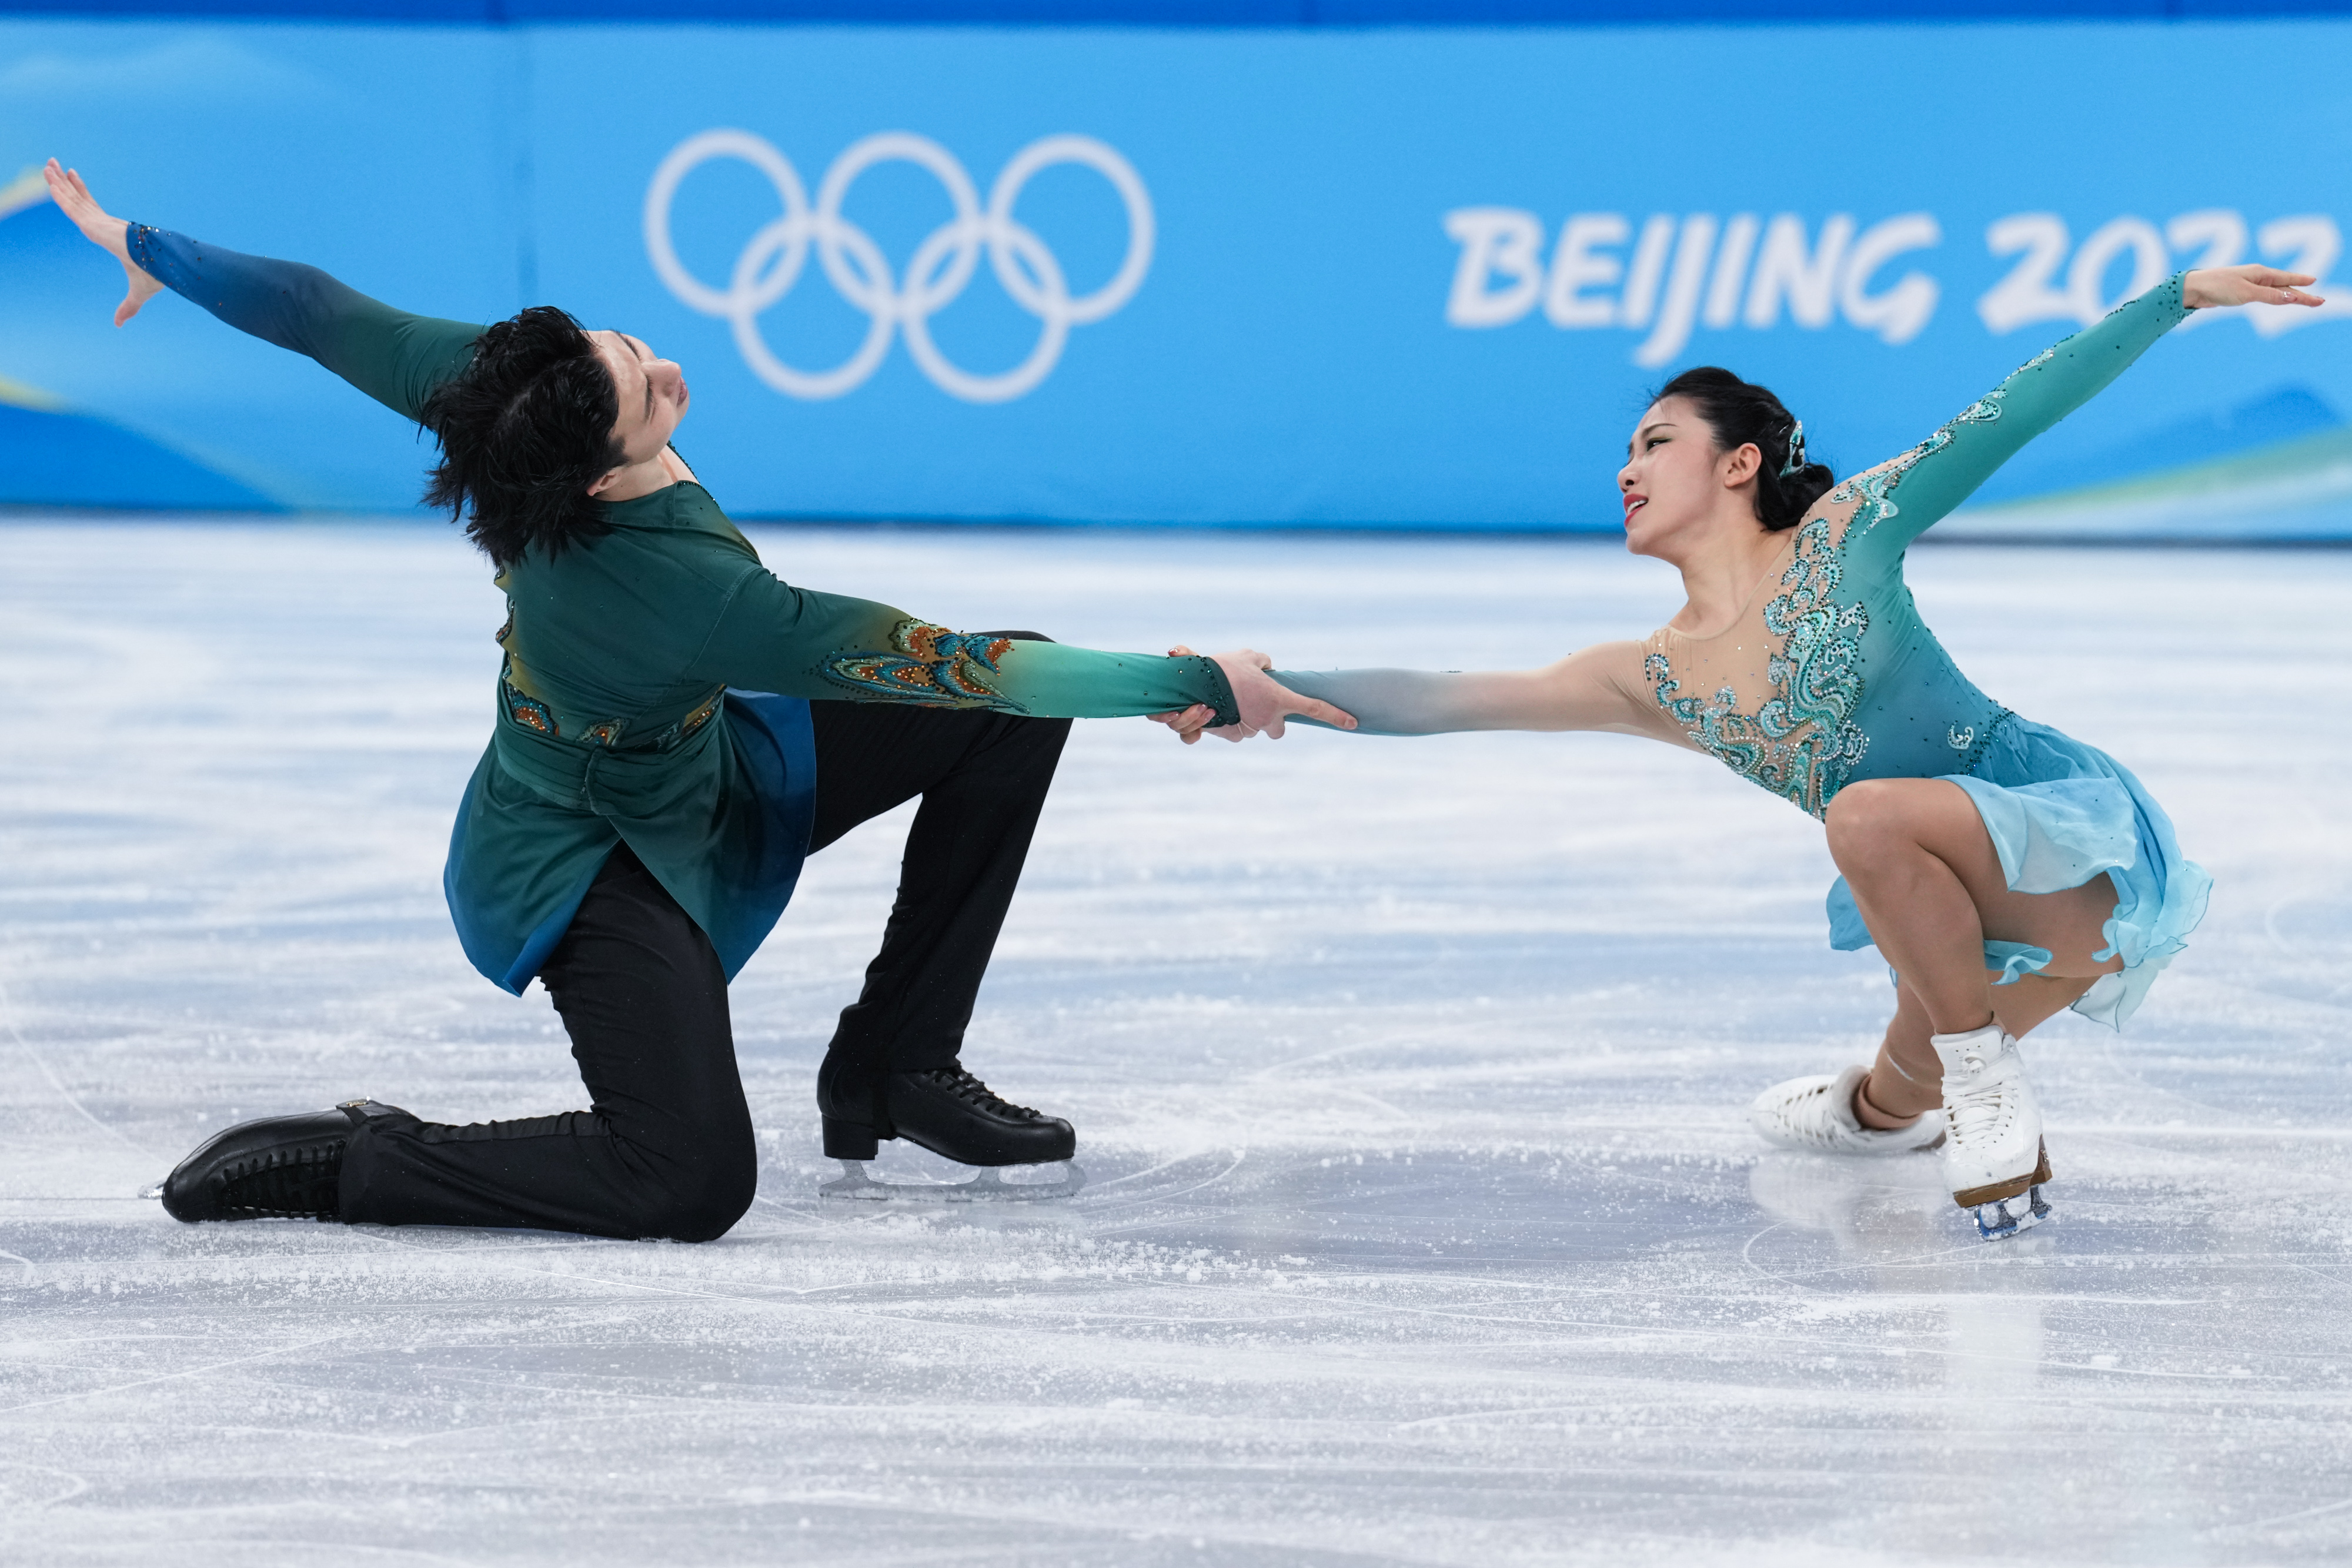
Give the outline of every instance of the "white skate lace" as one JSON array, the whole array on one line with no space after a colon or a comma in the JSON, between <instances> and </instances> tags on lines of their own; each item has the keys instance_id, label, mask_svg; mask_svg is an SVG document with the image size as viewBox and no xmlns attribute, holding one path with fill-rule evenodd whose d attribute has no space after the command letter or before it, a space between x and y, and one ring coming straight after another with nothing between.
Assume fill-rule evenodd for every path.
<instances>
[{"instance_id":1,"label":"white skate lace","mask_svg":"<svg viewBox=\"0 0 2352 1568\"><path fill-rule=\"evenodd\" d=\"M1956 1145L1962 1146L1997 1142L2015 1120L2017 1104L2006 1083L1997 1082L1962 1092L1947 1104L1948 1132ZM1962 1062L1972 1077L1983 1073L1987 1065L1982 1057L1972 1052L1962 1055Z\"/></svg>"}]
</instances>

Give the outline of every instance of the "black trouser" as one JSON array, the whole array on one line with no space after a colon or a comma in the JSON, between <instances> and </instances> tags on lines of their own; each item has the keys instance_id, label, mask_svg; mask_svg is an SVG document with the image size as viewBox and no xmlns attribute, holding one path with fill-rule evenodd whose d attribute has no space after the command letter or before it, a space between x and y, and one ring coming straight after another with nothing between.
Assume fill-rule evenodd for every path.
<instances>
[{"instance_id":1,"label":"black trouser","mask_svg":"<svg viewBox=\"0 0 2352 1568\"><path fill-rule=\"evenodd\" d=\"M725 975L709 939L625 844L614 850L540 976L565 1025L593 1108L549 1116L456 1126L383 1117L355 1132L341 1179L341 1218L349 1222L539 1228L614 1236L704 1240L724 1234L751 1205L757 1178L754 1136L733 1051ZM872 1097L886 1073L952 1065L1068 731L1069 721L862 703L813 702L817 781L812 853L918 794L923 798L907 841L898 894L859 999L843 1012L822 1075L840 1092Z\"/></svg>"}]
</instances>

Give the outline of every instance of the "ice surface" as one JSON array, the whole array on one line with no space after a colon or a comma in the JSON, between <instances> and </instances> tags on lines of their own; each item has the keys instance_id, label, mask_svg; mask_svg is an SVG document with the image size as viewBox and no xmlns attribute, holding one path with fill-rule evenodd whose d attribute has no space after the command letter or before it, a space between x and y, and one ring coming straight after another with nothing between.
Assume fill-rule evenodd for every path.
<instances>
[{"instance_id":1,"label":"ice surface","mask_svg":"<svg viewBox=\"0 0 2352 1568\"><path fill-rule=\"evenodd\" d=\"M2064 1016L2027 1046L2052 1117L2054 1220L2017 1241L1980 1244L1923 1158L1860 1166L1764 1152L1741 1117L1757 1088L1867 1054L1889 997L1874 957L1826 949L1818 827L1704 759L1614 737L1338 737L1186 749L1140 721L1080 726L982 1003L967 1061L999 1088L1074 1119L1090 1185L1071 1203L882 1211L820 1201L813 1071L879 930L904 818L868 827L813 862L794 907L735 991L742 1061L763 1149L761 1200L730 1237L705 1247L283 1223L183 1228L133 1195L222 1122L367 1093L451 1120L573 1108L578 1086L542 998L507 998L464 965L437 885L450 810L488 729L499 606L481 565L439 527L18 523L0 541L0 1556L12 1563L1698 1563L2328 1562L2352 1554L2352 831L2345 825L2352 554L1922 549L1913 570L1927 614L1993 695L2114 751L2143 774L2220 883L2209 924L2124 1038ZM1042 533L771 531L757 541L781 573L967 625L1027 625L1103 647L1258 644L1296 664L1522 664L1653 625L1673 607L1671 573L1597 545Z\"/></svg>"}]
</instances>

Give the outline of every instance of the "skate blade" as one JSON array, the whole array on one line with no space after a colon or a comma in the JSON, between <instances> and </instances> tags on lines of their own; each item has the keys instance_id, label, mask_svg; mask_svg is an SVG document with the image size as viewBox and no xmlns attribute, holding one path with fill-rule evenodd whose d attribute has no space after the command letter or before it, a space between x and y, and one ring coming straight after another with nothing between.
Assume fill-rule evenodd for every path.
<instances>
[{"instance_id":1,"label":"skate blade","mask_svg":"<svg viewBox=\"0 0 2352 1568\"><path fill-rule=\"evenodd\" d=\"M819 1186L820 1199L940 1204L1038 1201L1073 1197L1085 1186L1084 1171L1074 1162L1065 1162L1065 1176L1059 1181L1034 1183L1006 1183L996 1167L982 1167L971 1180L961 1183L899 1183L877 1181L867 1174L864 1162L844 1159L844 1176Z\"/></svg>"},{"instance_id":2,"label":"skate blade","mask_svg":"<svg viewBox=\"0 0 2352 1568\"><path fill-rule=\"evenodd\" d=\"M2047 1155L2045 1141L2038 1145L2037 1163L2032 1171L2011 1180L1956 1191L1953 1196L1955 1204L1965 1208L1978 1208L2014 1198L2053 1179L2052 1168Z\"/></svg>"},{"instance_id":3,"label":"skate blade","mask_svg":"<svg viewBox=\"0 0 2352 1568\"><path fill-rule=\"evenodd\" d=\"M140 1189L137 1196L142 1199L150 1200L160 1200L163 1195L165 1184L159 1182Z\"/></svg>"},{"instance_id":4,"label":"skate blade","mask_svg":"<svg viewBox=\"0 0 2352 1568\"><path fill-rule=\"evenodd\" d=\"M2007 1239L2042 1222L2052 1212L2038 1184L2025 1193L1974 1207L1972 1213L1980 1239L1990 1240Z\"/></svg>"}]
</instances>

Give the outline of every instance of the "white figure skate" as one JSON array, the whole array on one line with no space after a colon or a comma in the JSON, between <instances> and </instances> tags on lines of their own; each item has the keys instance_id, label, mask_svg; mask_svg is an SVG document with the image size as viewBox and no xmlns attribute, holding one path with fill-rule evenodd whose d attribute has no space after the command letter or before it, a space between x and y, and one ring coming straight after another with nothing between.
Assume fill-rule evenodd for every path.
<instances>
[{"instance_id":1,"label":"white figure skate","mask_svg":"<svg viewBox=\"0 0 2352 1568\"><path fill-rule=\"evenodd\" d=\"M1907 1127L1885 1131L1861 1124L1853 1110L1855 1092L1869 1069L1856 1064L1833 1076L1813 1075L1788 1081L1764 1092L1750 1105L1751 1123L1765 1140L1783 1147L1825 1154L1885 1156L1932 1149L1945 1139L1943 1113L1930 1110Z\"/></svg>"},{"instance_id":2,"label":"white figure skate","mask_svg":"<svg viewBox=\"0 0 2352 1568\"><path fill-rule=\"evenodd\" d=\"M1971 1210L1981 1238L2004 1239L2040 1223L2051 1212L2040 1188L2053 1177L2042 1135L2042 1118L2016 1043L1997 1022L1969 1032L1930 1037L1943 1065L1944 1117L1949 1133L1942 1154L1943 1174L1957 1205Z\"/></svg>"}]
</instances>

